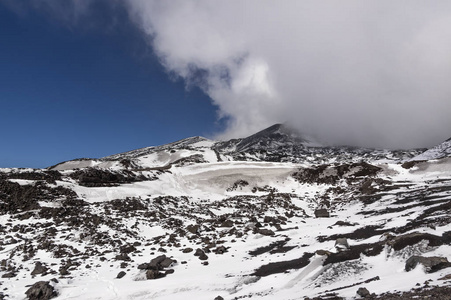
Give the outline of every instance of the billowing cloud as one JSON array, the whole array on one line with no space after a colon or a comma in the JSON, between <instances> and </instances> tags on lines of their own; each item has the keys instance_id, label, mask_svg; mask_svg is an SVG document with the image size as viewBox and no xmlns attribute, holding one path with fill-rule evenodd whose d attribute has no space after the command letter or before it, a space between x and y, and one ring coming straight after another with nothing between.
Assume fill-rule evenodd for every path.
<instances>
[{"instance_id":1,"label":"billowing cloud","mask_svg":"<svg viewBox=\"0 0 451 300\"><path fill-rule=\"evenodd\" d=\"M189 83L199 84L218 106L220 116L228 117L228 127L223 137L242 136L277 122L289 122L305 133L330 142L385 147L412 147L429 146L451 135L451 119L447 116L451 108L451 2L438 0L430 4L423 1L268 1L264 0L230 1L189 0L167 1L128 0L131 14L147 36L167 70L183 78Z\"/></svg>"},{"instance_id":2,"label":"billowing cloud","mask_svg":"<svg viewBox=\"0 0 451 300\"><path fill-rule=\"evenodd\" d=\"M220 136L224 138L244 136L277 122L288 122L306 134L330 143L385 147L421 147L433 145L451 136L451 119L448 115L451 110L451 2L445 0L430 2L415 0L402 1L374 0L369 1L351 0L336 1L296 0L230 0L226 1L194 0L155 1L151 0L73 0L71 8L73 12L65 15L74 17L87 11L94 1L114 5L123 4L130 17L148 39L149 43L170 75L183 78L188 85L198 85L207 93L218 108L218 116L227 120L227 129ZM64 9L57 0L32 0L34 4L51 10L60 11Z\"/></svg>"}]
</instances>

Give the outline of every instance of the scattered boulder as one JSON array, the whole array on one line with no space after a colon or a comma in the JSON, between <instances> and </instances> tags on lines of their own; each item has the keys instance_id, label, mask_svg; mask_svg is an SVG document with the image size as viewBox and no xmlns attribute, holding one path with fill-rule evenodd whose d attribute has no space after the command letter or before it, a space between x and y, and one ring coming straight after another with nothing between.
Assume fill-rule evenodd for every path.
<instances>
[{"instance_id":1,"label":"scattered boulder","mask_svg":"<svg viewBox=\"0 0 451 300\"><path fill-rule=\"evenodd\" d=\"M25 293L27 296L29 300L46 300L54 298L58 296L58 293L50 283L49 281L39 281L32 285Z\"/></svg>"},{"instance_id":2,"label":"scattered boulder","mask_svg":"<svg viewBox=\"0 0 451 300\"><path fill-rule=\"evenodd\" d=\"M137 250L135 246L131 245L124 245L120 247L120 253L123 254L129 254L135 252Z\"/></svg>"},{"instance_id":3,"label":"scattered boulder","mask_svg":"<svg viewBox=\"0 0 451 300\"><path fill-rule=\"evenodd\" d=\"M410 169L411 168L417 164L421 162L424 162L424 160L420 161L410 161L404 162L401 166L406 169Z\"/></svg>"},{"instance_id":4,"label":"scattered boulder","mask_svg":"<svg viewBox=\"0 0 451 300\"><path fill-rule=\"evenodd\" d=\"M359 296L364 298L370 296L370 292L365 287L361 287L357 290L356 294L357 292L357 296L358 294Z\"/></svg>"},{"instance_id":5,"label":"scattered boulder","mask_svg":"<svg viewBox=\"0 0 451 300\"><path fill-rule=\"evenodd\" d=\"M43 275L48 271L48 268L44 266L43 266L41 262L37 262L36 261L35 266L34 270L31 273L32 276L40 274L44 274Z\"/></svg>"},{"instance_id":6,"label":"scattered boulder","mask_svg":"<svg viewBox=\"0 0 451 300\"><path fill-rule=\"evenodd\" d=\"M405 270L408 272L414 269L418 264L422 264L425 268L426 273L432 273L437 271L451 266L451 264L448 260L448 259L444 257L440 257L436 256L434 257L412 256L406 262L405 266Z\"/></svg>"},{"instance_id":7,"label":"scattered boulder","mask_svg":"<svg viewBox=\"0 0 451 300\"><path fill-rule=\"evenodd\" d=\"M329 218L330 216L330 215L327 209L321 208L320 209L316 209L314 213L316 218Z\"/></svg>"},{"instance_id":8,"label":"scattered boulder","mask_svg":"<svg viewBox=\"0 0 451 300\"><path fill-rule=\"evenodd\" d=\"M359 224L355 223L352 223L345 221L340 220L338 221L334 224L331 226L355 226Z\"/></svg>"},{"instance_id":9,"label":"scattered boulder","mask_svg":"<svg viewBox=\"0 0 451 300\"><path fill-rule=\"evenodd\" d=\"M226 247L222 245L220 246L219 246L215 249L213 251L214 253L219 254L223 254L228 251Z\"/></svg>"},{"instance_id":10,"label":"scattered boulder","mask_svg":"<svg viewBox=\"0 0 451 300\"><path fill-rule=\"evenodd\" d=\"M234 223L232 220L228 219L228 220L223 221L220 226L221 227L226 227L228 228L233 227Z\"/></svg>"},{"instance_id":11,"label":"scattered boulder","mask_svg":"<svg viewBox=\"0 0 451 300\"><path fill-rule=\"evenodd\" d=\"M208 257L202 249L198 248L198 250L197 248L194 254L194 256L199 256L197 257L201 260L207 260L208 258Z\"/></svg>"},{"instance_id":12,"label":"scattered boulder","mask_svg":"<svg viewBox=\"0 0 451 300\"><path fill-rule=\"evenodd\" d=\"M155 279L164 277L168 274L170 274L174 273L174 270L165 270L165 268L169 267L178 261L175 260L167 257L165 256L167 255L161 255L152 259L149 263L145 263L138 265L138 269L142 270L146 270L146 278L149 279ZM166 271L164 273L163 273L159 271Z\"/></svg>"},{"instance_id":13,"label":"scattered boulder","mask_svg":"<svg viewBox=\"0 0 451 300\"><path fill-rule=\"evenodd\" d=\"M260 228L258 230L257 228L257 233L261 234L262 235L269 236L273 236L275 235L274 231L270 230L271 229Z\"/></svg>"},{"instance_id":14,"label":"scattered boulder","mask_svg":"<svg viewBox=\"0 0 451 300\"><path fill-rule=\"evenodd\" d=\"M131 261L131 258L126 254L123 253L121 254L116 255L115 259L118 260L127 261Z\"/></svg>"},{"instance_id":15,"label":"scattered boulder","mask_svg":"<svg viewBox=\"0 0 451 300\"><path fill-rule=\"evenodd\" d=\"M4 274L3 273L2 278L12 278L16 276L17 275L13 272L9 272Z\"/></svg>"},{"instance_id":16,"label":"scattered boulder","mask_svg":"<svg viewBox=\"0 0 451 300\"><path fill-rule=\"evenodd\" d=\"M126 272L122 271L120 272L119 272L116 278L119 279L123 278L126 274Z\"/></svg>"},{"instance_id":17,"label":"scattered boulder","mask_svg":"<svg viewBox=\"0 0 451 300\"><path fill-rule=\"evenodd\" d=\"M200 226L198 225L191 224L187 226L186 229L189 232L193 234L198 234L199 232Z\"/></svg>"},{"instance_id":18,"label":"scattered boulder","mask_svg":"<svg viewBox=\"0 0 451 300\"><path fill-rule=\"evenodd\" d=\"M198 256L200 257L197 257L201 260L207 260L208 258L208 256L204 253Z\"/></svg>"},{"instance_id":19,"label":"scattered boulder","mask_svg":"<svg viewBox=\"0 0 451 300\"><path fill-rule=\"evenodd\" d=\"M448 274L438 279L439 280L451 280L451 274Z\"/></svg>"}]
</instances>

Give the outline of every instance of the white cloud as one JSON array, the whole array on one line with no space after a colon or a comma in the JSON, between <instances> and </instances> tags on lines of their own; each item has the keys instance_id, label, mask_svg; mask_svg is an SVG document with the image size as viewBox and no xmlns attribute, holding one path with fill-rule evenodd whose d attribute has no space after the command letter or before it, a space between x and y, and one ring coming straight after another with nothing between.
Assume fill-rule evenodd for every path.
<instances>
[{"instance_id":1,"label":"white cloud","mask_svg":"<svg viewBox=\"0 0 451 300\"><path fill-rule=\"evenodd\" d=\"M163 1L129 0L128 3L144 32L153 39L152 45L167 69L190 81L194 70L204 70L204 88L219 108L221 116L230 117L229 127L223 136L246 135L273 123L288 121L304 132L332 142L395 147L428 146L451 135L451 119L447 115L451 108L451 85L449 81L451 69L451 3L442 0L429 3L422 1L217 1Z\"/></svg>"}]
</instances>

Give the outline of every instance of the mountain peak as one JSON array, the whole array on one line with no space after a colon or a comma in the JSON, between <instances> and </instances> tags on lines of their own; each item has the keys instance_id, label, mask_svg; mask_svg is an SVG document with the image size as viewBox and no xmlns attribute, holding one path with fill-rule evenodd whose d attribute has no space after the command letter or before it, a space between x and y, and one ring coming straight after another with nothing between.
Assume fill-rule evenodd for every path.
<instances>
[{"instance_id":1,"label":"mountain peak","mask_svg":"<svg viewBox=\"0 0 451 300\"><path fill-rule=\"evenodd\" d=\"M286 146L291 146L295 145L300 146L306 146L311 143L309 139L304 136L298 131L291 128L284 124L276 124L245 138L241 139L236 145L236 151L240 152L249 150L274 149L280 147L281 145Z\"/></svg>"},{"instance_id":2,"label":"mountain peak","mask_svg":"<svg viewBox=\"0 0 451 300\"><path fill-rule=\"evenodd\" d=\"M275 124L271 126L252 135L244 139L248 139L254 137L267 137L272 136L274 137L278 135L285 136L289 136L294 139L305 141L309 140L303 136L300 132L284 124Z\"/></svg>"}]
</instances>

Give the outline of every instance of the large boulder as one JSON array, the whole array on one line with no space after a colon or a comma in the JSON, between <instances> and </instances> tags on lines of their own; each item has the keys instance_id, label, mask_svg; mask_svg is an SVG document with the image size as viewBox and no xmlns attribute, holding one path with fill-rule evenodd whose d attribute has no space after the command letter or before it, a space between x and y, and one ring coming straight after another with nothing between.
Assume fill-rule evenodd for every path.
<instances>
[{"instance_id":1,"label":"large boulder","mask_svg":"<svg viewBox=\"0 0 451 300\"><path fill-rule=\"evenodd\" d=\"M145 270L150 270L148 269L157 270L162 270L176 263L176 262L177 261L167 257L163 254L152 259L149 263L145 263L138 265L138 269Z\"/></svg>"},{"instance_id":2,"label":"large boulder","mask_svg":"<svg viewBox=\"0 0 451 300\"><path fill-rule=\"evenodd\" d=\"M167 255L161 255L152 259L149 263L145 263L138 265L138 269L142 270L146 270L146 278L149 279L155 279L164 277L168 274L170 274L174 273L174 270L170 269L168 270L164 270L167 268L171 266L178 261L175 260L167 257L165 256ZM164 273L159 271L165 271Z\"/></svg>"},{"instance_id":3,"label":"large boulder","mask_svg":"<svg viewBox=\"0 0 451 300\"><path fill-rule=\"evenodd\" d=\"M364 298L370 296L370 292L365 287L361 287L357 290L356 294L357 292L357 296L358 294L359 296Z\"/></svg>"},{"instance_id":4,"label":"large boulder","mask_svg":"<svg viewBox=\"0 0 451 300\"><path fill-rule=\"evenodd\" d=\"M58 296L57 292L51 284L47 281L39 281L32 285L25 293L26 294L28 299L31 300L46 300L54 298Z\"/></svg>"},{"instance_id":5,"label":"large boulder","mask_svg":"<svg viewBox=\"0 0 451 300\"><path fill-rule=\"evenodd\" d=\"M161 255L152 259L148 265L149 270L150 269L157 270L163 269L162 268L160 264L167 258L166 255Z\"/></svg>"},{"instance_id":6,"label":"large boulder","mask_svg":"<svg viewBox=\"0 0 451 300\"><path fill-rule=\"evenodd\" d=\"M425 270L427 273L431 273L435 272L444 268L450 267L451 265L447 258L443 257L438 257L436 256L434 257L412 256L407 260L405 265L405 269L407 272L413 270L418 264L422 264L424 266Z\"/></svg>"},{"instance_id":7,"label":"large boulder","mask_svg":"<svg viewBox=\"0 0 451 300\"><path fill-rule=\"evenodd\" d=\"M165 274L162 273L156 270L150 269L146 271L146 279L151 280L160 278L165 277Z\"/></svg>"}]
</instances>

